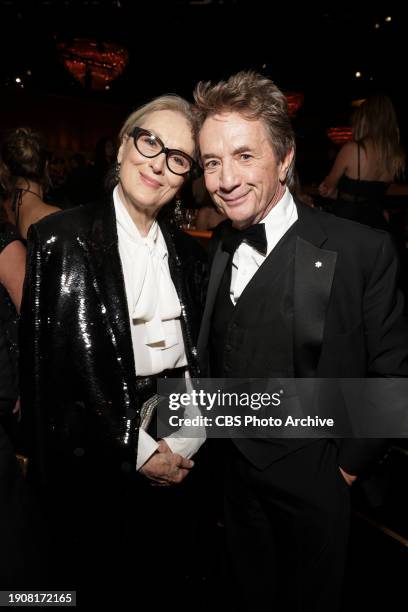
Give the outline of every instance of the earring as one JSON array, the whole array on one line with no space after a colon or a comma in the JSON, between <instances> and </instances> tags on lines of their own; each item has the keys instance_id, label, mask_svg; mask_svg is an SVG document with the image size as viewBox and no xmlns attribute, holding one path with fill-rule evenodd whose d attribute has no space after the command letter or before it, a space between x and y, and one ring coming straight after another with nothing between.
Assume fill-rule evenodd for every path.
<instances>
[{"instance_id":1,"label":"earring","mask_svg":"<svg viewBox=\"0 0 408 612\"><path fill-rule=\"evenodd\" d=\"M116 162L114 166L114 179L116 183L119 183L120 177L120 170L121 166L120 162Z\"/></svg>"},{"instance_id":2,"label":"earring","mask_svg":"<svg viewBox=\"0 0 408 612\"><path fill-rule=\"evenodd\" d=\"M177 227L181 228L183 224L183 220L182 201L178 195L175 200L174 217Z\"/></svg>"}]
</instances>

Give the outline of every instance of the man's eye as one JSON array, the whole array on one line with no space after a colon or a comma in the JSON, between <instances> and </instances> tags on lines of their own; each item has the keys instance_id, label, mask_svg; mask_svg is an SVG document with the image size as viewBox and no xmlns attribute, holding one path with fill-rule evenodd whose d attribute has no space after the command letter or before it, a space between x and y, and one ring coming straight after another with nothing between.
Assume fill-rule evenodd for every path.
<instances>
[{"instance_id":1,"label":"man's eye","mask_svg":"<svg viewBox=\"0 0 408 612\"><path fill-rule=\"evenodd\" d=\"M207 169L212 169L216 167L218 163L218 161L216 160L207 160L204 165L204 168Z\"/></svg>"},{"instance_id":2,"label":"man's eye","mask_svg":"<svg viewBox=\"0 0 408 612\"><path fill-rule=\"evenodd\" d=\"M252 158L252 155L244 153L242 154L240 155L242 156L240 156L243 161L246 161Z\"/></svg>"}]
</instances>

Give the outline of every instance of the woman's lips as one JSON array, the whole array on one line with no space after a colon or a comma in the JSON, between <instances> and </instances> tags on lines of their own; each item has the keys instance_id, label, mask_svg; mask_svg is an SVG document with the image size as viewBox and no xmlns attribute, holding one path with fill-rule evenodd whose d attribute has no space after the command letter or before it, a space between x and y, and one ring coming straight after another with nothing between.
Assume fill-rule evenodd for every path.
<instances>
[{"instance_id":1,"label":"woman's lips","mask_svg":"<svg viewBox=\"0 0 408 612\"><path fill-rule=\"evenodd\" d=\"M162 184L154 179L140 172L140 176L143 182L149 186L157 189L158 188L162 186Z\"/></svg>"}]
</instances>

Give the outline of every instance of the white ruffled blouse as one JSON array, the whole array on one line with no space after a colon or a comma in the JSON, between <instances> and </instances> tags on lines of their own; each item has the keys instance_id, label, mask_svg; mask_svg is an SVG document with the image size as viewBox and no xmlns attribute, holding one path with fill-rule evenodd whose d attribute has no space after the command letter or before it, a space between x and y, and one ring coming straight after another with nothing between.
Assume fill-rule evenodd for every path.
<instances>
[{"instance_id":1,"label":"white ruffled blouse","mask_svg":"<svg viewBox=\"0 0 408 612\"><path fill-rule=\"evenodd\" d=\"M154 221L147 236L142 237L120 198L117 186L113 194L117 225L120 258L122 262L131 328L132 341L137 375L145 376L158 373L164 370L183 366L187 364L180 321L181 308L177 293L170 275L167 247L158 223Z\"/></svg>"}]
</instances>

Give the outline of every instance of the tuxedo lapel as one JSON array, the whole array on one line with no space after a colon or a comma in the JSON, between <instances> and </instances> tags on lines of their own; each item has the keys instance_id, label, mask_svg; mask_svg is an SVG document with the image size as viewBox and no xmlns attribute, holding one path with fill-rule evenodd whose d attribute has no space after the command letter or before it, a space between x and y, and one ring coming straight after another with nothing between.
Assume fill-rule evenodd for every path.
<instances>
[{"instance_id":1,"label":"tuxedo lapel","mask_svg":"<svg viewBox=\"0 0 408 612\"><path fill-rule=\"evenodd\" d=\"M298 210L299 220L295 259L294 299L294 356L295 372L297 377L311 377L316 376L317 367L322 345L328 304L336 266L337 253L321 248L327 238L312 210L308 210L306 206L298 204Z\"/></svg>"},{"instance_id":2,"label":"tuxedo lapel","mask_svg":"<svg viewBox=\"0 0 408 612\"><path fill-rule=\"evenodd\" d=\"M209 280L206 300L201 327L197 347L200 360L203 366L203 360L207 350L211 321L214 305L221 280L228 262L230 255L221 248L221 241L218 245L214 258Z\"/></svg>"},{"instance_id":3,"label":"tuxedo lapel","mask_svg":"<svg viewBox=\"0 0 408 612\"><path fill-rule=\"evenodd\" d=\"M116 352L117 363L120 367L126 380L135 372L135 368L130 328L130 324L123 273L118 247L118 241L113 201L106 201L103 206L94 207L90 233L85 239L80 240L80 244L84 250L96 293L100 303L100 309L105 321L107 331Z\"/></svg>"}]
</instances>

